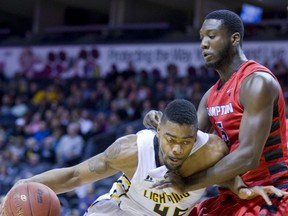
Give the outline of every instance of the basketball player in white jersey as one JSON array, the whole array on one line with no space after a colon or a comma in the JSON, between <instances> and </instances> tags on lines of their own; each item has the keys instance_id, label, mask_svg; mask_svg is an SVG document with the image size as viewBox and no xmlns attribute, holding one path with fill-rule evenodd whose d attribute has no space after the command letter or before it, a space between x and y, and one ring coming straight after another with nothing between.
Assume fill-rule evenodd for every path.
<instances>
[{"instance_id":1,"label":"basketball player in white jersey","mask_svg":"<svg viewBox=\"0 0 288 216\"><path fill-rule=\"evenodd\" d=\"M226 144L216 135L203 133L197 129L197 117L196 110L193 104L186 100L173 100L166 108L156 131L148 130L143 130L135 134L124 136L118 139L109 147L103 152L79 164L72 167L51 170L35 176L28 179L20 180L20 182L36 181L44 184L48 186L58 194L72 190L81 185L93 182L115 174L119 171L123 171L123 175L113 185L110 192L100 197L90 206L85 215L94 216L113 216L117 215L134 216L151 216L156 215L167 216L188 215L195 204L204 193L204 189L182 193L173 188L158 189L153 187L154 184L163 179L166 172L176 172L182 176L187 176L211 166L221 159L227 152ZM237 188L244 186L240 183L230 188L237 193ZM251 190L245 198L250 198L249 195L255 196L255 191ZM261 194L265 199L266 194Z\"/></svg>"}]
</instances>

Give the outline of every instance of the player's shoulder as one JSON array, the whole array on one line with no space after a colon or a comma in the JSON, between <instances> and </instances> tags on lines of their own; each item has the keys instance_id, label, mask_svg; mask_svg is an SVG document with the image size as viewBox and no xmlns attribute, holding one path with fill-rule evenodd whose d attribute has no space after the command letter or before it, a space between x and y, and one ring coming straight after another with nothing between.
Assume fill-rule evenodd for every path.
<instances>
[{"instance_id":1,"label":"player's shoulder","mask_svg":"<svg viewBox=\"0 0 288 216\"><path fill-rule=\"evenodd\" d=\"M270 100L274 100L278 98L279 97L279 93L281 89L280 85L276 78L270 73L263 71L256 71L246 78L245 79L241 85L240 92L240 100L241 104L245 104L246 99L250 104L251 100L255 100L254 101L258 99L262 101L263 99ZM250 95L250 98L245 96Z\"/></svg>"},{"instance_id":2,"label":"player's shoulder","mask_svg":"<svg viewBox=\"0 0 288 216\"><path fill-rule=\"evenodd\" d=\"M244 81L242 85L244 84L244 86L247 85L258 84L269 87L272 85L277 85L278 87L278 82L274 75L271 73L266 71L258 70L252 73L244 79Z\"/></svg>"},{"instance_id":3,"label":"player's shoulder","mask_svg":"<svg viewBox=\"0 0 288 216\"><path fill-rule=\"evenodd\" d=\"M155 130L149 129L139 130L136 134L131 134L125 135L117 139L113 144L114 145L120 145L123 150L127 148L133 150L133 149L137 149L137 144L139 141L140 140L151 139L155 136L156 132Z\"/></svg>"},{"instance_id":4,"label":"player's shoulder","mask_svg":"<svg viewBox=\"0 0 288 216\"><path fill-rule=\"evenodd\" d=\"M202 154L206 155L213 154L213 155L217 154L221 155L229 153L228 152L228 148L226 144L218 135L209 133L205 133L199 130L198 129L197 136L197 141L195 144L197 149L194 151L197 155ZM202 147L197 148L197 146L201 146ZM201 141L199 142L199 139L201 139ZM201 142L201 145L199 144Z\"/></svg>"},{"instance_id":5,"label":"player's shoulder","mask_svg":"<svg viewBox=\"0 0 288 216\"><path fill-rule=\"evenodd\" d=\"M121 137L120 137L117 139L116 140L114 143L119 144L122 146L136 144L137 142L137 134L127 134L129 135L125 135Z\"/></svg>"},{"instance_id":6,"label":"player's shoulder","mask_svg":"<svg viewBox=\"0 0 288 216\"><path fill-rule=\"evenodd\" d=\"M128 134L130 135L125 135L115 140L115 142L110 146L109 147L106 151L108 150L108 151L112 149L113 151L116 150L120 152L122 153L120 154L134 154L137 149L137 135L135 134Z\"/></svg>"},{"instance_id":7,"label":"player's shoulder","mask_svg":"<svg viewBox=\"0 0 288 216\"><path fill-rule=\"evenodd\" d=\"M110 163L114 163L116 162L120 164L124 161L129 160L134 157L133 161L138 155L137 140L137 135L135 134L128 134L130 135L125 135L115 140L115 142L110 145L104 152L105 158L106 161Z\"/></svg>"},{"instance_id":8,"label":"player's shoulder","mask_svg":"<svg viewBox=\"0 0 288 216\"><path fill-rule=\"evenodd\" d=\"M221 138L214 134L206 134L208 135L208 139L204 145L188 157L183 164L180 171L182 176L188 176L208 168L212 166L216 163L228 153L228 149L225 143Z\"/></svg>"},{"instance_id":9,"label":"player's shoulder","mask_svg":"<svg viewBox=\"0 0 288 216\"><path fill-rule=\"evenodd\" d=\"M209 134L209 138L206 145L207 145L207 149L208 148L212 151L214 151L221 152L225 154L228 153L228 149L227 144L223 141L224 140L217 135L215 134Z\"/></svg>"},{"instance_id":10,"label":"player's shoulder","mask_svg":"<svg viewBox=\"0 0 288 216\"><path fill-rule=\"evenodd\" d=\"M201 151L199 155L204 158L207 158L207 163L212 165L214 164L222 158L229 153L229 151L227 145L218 135L214 134L209 134L209 138L206 144L202 150Z\"/></svg>"},{"instance_id":11,"label":"player's shoulder","mask_svg":"<svg viewBox=\"0 0 288 216\"><path fill-rule=\"evenodd\" d=\"M135 134L139 137L142 136L154 136L156 134L156 130L152 129L144 129L139 131Z\"/></svg>"}]
</instances>

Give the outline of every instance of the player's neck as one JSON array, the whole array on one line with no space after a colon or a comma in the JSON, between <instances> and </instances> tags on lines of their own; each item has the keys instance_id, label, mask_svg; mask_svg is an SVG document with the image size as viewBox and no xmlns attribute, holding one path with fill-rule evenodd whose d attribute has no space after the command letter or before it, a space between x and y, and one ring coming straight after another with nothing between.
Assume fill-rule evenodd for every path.
<instances>
[{"instance_id":1,"label":"player's neck","mask_svg":"<svg viewBox=\"0 0 288 216\"><path fill-rule=\"evenodd\" d=\"M155 136L153 140L154 144L154 151L155 157L156 167L158 167L164 165L163 154L159 146L159 141L156 135Z\"/></svg>"},{"instance_id":2,"label":"player's neck","mask_svg":"<svg viewBox=\"0 0 288 216\"><path fill-rule=\"evenodd\" d=\"M229 63L225 64L224 64L218 68L216 70L219 75L221 82L222 80L222 85L226 83L234 73L238 71L243 63L247 61L248 61L246 57L243 53L240 53L234 57Z\"/></svg>"}]
</instances>

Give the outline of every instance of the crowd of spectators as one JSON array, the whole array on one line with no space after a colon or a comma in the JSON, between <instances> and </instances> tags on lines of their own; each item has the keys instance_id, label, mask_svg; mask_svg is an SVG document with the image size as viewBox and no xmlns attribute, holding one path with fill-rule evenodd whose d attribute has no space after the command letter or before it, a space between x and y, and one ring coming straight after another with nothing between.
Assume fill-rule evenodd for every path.
<instances>
[{"instance_id":1,"label":"crowd of spectators","mask_svg":"<svg viewBox=\"0 0 288 216\"><path fill-rule=\"evenodd\" d=\"M8 78L1 74L0 81L0 93L1 97L0 108L0 195L5 195L15 182L21 178L26 178L49 169L66 166L71 166L92 156L102 151L118 137L127 134L133 133L143 128L142 121L144 115L151 109L163 110L167 103L176 98L187 98L197 106L202 96L217 78L215 71L208 71L205 67L195 68L191 67L187 69L186 77L178 77L179 70L172 64L167 66L166 77L160 77L160 71L135 70L131 64L129 70L119 71L115 65L111 66L111 71L104 77L99 78L74 76L65 79L54 77L28 77L23 73L16 73L13 78ZM103 180L93 184L81 187L76 190L59 196L62 206L63 215L80 215L97 196L108 191L111 183L116 177L112 177L107 180ZM288 67L281 59L276 64L270 67L280 80L287 103L288 101Z\"/></svg>"}]
</instances>

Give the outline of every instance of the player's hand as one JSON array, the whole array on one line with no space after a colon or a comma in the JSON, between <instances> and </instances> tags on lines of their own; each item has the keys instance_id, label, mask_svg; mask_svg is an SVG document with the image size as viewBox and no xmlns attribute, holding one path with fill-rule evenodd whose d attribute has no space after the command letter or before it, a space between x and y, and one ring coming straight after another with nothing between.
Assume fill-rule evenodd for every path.
<instances>
[{"instance_id":1,"label":"player's hand","mask_svg":"<svg viewBox=\"0 0 288 216\"><path fill-rule=\"evenodd\" d=\"M173 187L177 192L181 194L185 192L185 184L183 179L180 175L175 172L171 171L169 171L164 175L164 179L160 181L159 181L152 186L152 188L159 189L167 188L169 187Z\"/></svg>"},{"instance_id":2,"label":"player's hand","mask_svg":"<svg viewBox=\"0 0 288 216\"><path fill-rule=\"evenodd\" d=\"M283 191L273 186L253 186L255 187L245 188L241 188L238 193L239 198L249 200L254 198L258 196L262 196L262 197L268 205L272 205L272 203L269 197L270 194L274 194L279 197L286 196L288 196L288 192Z\"/></svg>"},{"instance_id":3,"label":"player's hand","mask_svg":"<svg viewBox=\"0 0 288 216\"><path fill-rule=\"evenodd\" d=\"M163 114L161 111L152 110L150 111L145 115L143 120L143 124L147 129L151 128L153 129L157 129L158 125L160 122L160 120Z\"/></svg>"}]
</instances>

